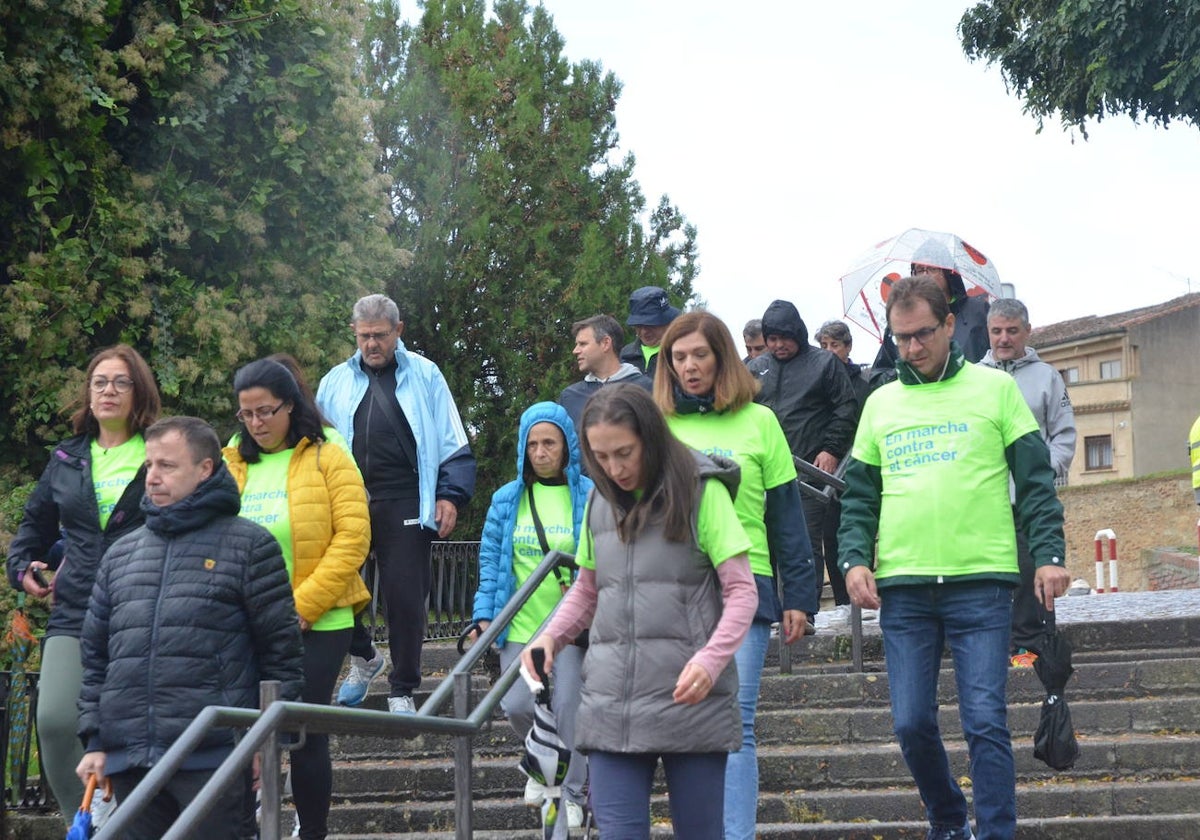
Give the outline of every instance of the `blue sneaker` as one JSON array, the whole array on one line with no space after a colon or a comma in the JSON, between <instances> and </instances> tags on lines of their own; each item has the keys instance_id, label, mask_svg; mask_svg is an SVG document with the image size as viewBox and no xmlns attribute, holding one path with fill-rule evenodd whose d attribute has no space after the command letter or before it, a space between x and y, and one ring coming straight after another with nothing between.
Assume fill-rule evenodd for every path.
<instances>
[{"instance_id":1,"label":"blue sneaker","mask_svg":"<svg viewBox=\"0 0 1200 840\"><path fill-rule=\"evenodd\" d=\"M375 657L369 661L359 657L351 656L351 665L349 671L338 692L337 699L338 704L352 707L361 705L366 698L371 681L382 673L385 666L385 659L382 653L376 651Z\"/></svg>"}]
</instances>

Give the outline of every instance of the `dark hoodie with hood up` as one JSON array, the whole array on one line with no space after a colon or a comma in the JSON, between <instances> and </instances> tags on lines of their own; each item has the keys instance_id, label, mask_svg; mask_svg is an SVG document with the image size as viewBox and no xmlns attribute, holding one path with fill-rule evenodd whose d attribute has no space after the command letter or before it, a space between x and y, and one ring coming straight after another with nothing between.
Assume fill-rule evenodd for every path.
<instances>
[{"instance_id":1,"label":"dark hoodie with hood up","mask_svg":"<svg viewBox=\"0 0 1200 840\"><path fill-rule=\"evenodd\" d=\"M779 361L769 351L750 362L749 369L761 383L761 390L754 400L774 410L794 454L811 463L819 452L826 451L841 461L852 444L858 409L853 386L843 364L835 354L810 345L806 326L794 305L788 301L776 300L770 304L763 316L763 336L780 335L794 339L799 344L799 353L785 361Z\"/></svg>"}]
</instances>

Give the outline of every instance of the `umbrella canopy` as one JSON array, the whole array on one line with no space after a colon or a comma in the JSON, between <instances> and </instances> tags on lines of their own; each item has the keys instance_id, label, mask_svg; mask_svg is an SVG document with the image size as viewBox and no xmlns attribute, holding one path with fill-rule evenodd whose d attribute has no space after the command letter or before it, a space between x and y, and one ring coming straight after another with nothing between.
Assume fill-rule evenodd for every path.
<instances>
[{"instance_id":1,"label":"umbrella canopy","mask_svg":"<svg viewBox=\"0 0 1200 840\"><path fill-rule=\"evenodd\" d=\"M1000 278L993 262L977 249L955 234L913 228L878 243L856 260L841 278L844 313L851 320L881 340L886 326L885 306L891 283L910 275L912 263L936 266L957 272L963 279L967 295L986 295L997 299L1001 294Z\"/></svg>"}]
</instances>

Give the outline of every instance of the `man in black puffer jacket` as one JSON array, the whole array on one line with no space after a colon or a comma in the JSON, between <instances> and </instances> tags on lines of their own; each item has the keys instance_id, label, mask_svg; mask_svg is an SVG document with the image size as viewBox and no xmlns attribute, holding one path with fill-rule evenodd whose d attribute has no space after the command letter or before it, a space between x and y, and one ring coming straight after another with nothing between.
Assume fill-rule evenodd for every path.
<instances>
[{"instance_id":1,"label":"man in black puffer jacket","mask_svg":"<svg viewBox=\"0 0 1200 840\"><path fill-rule=\"evenodd\" d=\"M176 417L159 420L145 431L147 465L144 527L118 540L102 559L84 623L81 643L83 671L79 731L87 751L77 771L81 778L111 776L118 799L124 799L205 706L212 705L257 707L259 680L280 680L283 700L299 699L302 682L302 641L289 580L278 542L262 527L238 516L241 497L221 458L219 440L210 426L198 418ZM234 747L233 731L221 729L209 732L174 777L124 835L135 840L161 837ZM238 838L243 788L233 784L206 819L191 828L195 838Z\"/></svg>"}]
</instances>

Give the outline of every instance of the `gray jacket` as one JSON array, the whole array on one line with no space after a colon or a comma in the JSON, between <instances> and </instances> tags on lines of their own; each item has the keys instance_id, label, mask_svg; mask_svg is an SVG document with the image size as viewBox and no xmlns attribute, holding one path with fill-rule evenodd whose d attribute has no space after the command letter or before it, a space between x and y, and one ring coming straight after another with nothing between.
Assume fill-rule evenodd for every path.
<instances>
[{"instance_id":1,"label":"gray jacket","mask_svg":"<svg viewBox=\"0 0 1200 840\"><path fill-rule=\"evenodd\" d=\"M1057 369L1041 360L1034 348L1028 346L1023 357L1009 362L1000 362L994 359L990 349L978 364L1006 371L1012 375L1035 418L1050 451L1051 464L1055 472L1056 484L1064 485L1074 456L1077 436L1073 410L1065 384Z\"/></svg>"},{"instance_id":2,"label":"gray jacket","mask_svg":"<svg viewBox=\"0 0 1200 840\"><path fill-rule=\"evenodd\" d=\"M676 679L690 658L708 642L722 614L721 584L709 558L692 542L677 543L666 540L660 526L647 526L632 544L620 541L614 509L599 493L592 493L589 528L596 559L597 602L585 666L585 680L576 720L576 746L581 749L623 753L736 751L741 745L742 735L737 700L738 681L735 663L731 659L706 699L695 705L680 705L672 699ZM715 460L696 453L702 480L712 478L736 484L738 468L726 459L718 466Z\"/></svg>"}]
</instances>

